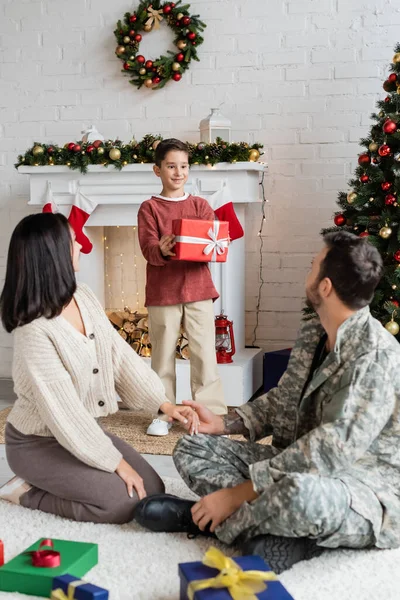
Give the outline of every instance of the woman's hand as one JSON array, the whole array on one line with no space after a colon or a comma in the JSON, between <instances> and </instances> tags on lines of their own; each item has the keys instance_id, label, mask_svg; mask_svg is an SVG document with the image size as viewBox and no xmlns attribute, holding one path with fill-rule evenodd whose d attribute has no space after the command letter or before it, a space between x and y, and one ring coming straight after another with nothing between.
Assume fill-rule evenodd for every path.
<instances>
[{"instance_id":1,"label":"woman's hand","mask_svg":"<svg viewBox=\"0 0 400 600\"><path fill-rule=\"evenodd\" d=\"M199 424L196 433L202 433L218 435L222 435L224 432L224 425L222 417L215 414L207 408L196 402L189 400L184 400L183 403L184 406L189 407L195 411L199 420ZM188 428L185 426L186 430Z\"/></svg>"},{"instance_id":2,"label":"woman's hand","mask_svg":"<svg viewBox=\"0 0 400 600\"><path fill-rule=\"evenodd\" d=\"M177 406L169 402L166 402L161 405L159 409L165 414L169 417L169 421L175 420L182 423L186 430L190 432L191 435L199 433L199 419L195 411L191 407L187 406Z\"/></svg>"},{"instance_id":3,"label":"woman's hand","mask_svg":"<svg viewBox=\"0 0 400 600\"><path fill-rule=\"evenodd\" d=\"M146 493L143 480L137 472L130 466L128 462L123 459L122 458L116 470L116 472L121 478L125 483L127 487L128 494L132 499L133 495L133 490L134 488L138 496L139 500L141 500L146 497Z\"/></svg>"}]
</instances>

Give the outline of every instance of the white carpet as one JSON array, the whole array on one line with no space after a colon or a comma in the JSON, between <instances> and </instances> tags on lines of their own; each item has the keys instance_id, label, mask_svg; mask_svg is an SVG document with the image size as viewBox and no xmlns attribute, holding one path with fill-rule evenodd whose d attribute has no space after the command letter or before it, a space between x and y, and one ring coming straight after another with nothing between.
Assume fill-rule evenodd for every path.
<instances>
[{"instance_id":1,"label":"white carpet","mask_svg":"<svg viewBox=\"0 0 400 600\"><path fill-rule=\"evenodd\" d=\"M184 534L155 534L147 532L133 524L121 526L78 523L62 519L36 511L32 511L0 501L0 536L5 546L5 559L9 560L41 537L51 537L99 543L99 564L86 576L86 580L110 590L110 600L177 600L179 593L178 563L200 560L210 543L205 537L189 541ZM388 600L400 600L399 550L388 551L335 551L310 561L297 564L289 571L281 575L280 579L296 600L365 600L381 598ZM191 498L191 493L183 483L176 479L166 479L168 492ZM31 599L36 597L13 593L0 593L0 600Z\"/></svg>"}]
</instances>

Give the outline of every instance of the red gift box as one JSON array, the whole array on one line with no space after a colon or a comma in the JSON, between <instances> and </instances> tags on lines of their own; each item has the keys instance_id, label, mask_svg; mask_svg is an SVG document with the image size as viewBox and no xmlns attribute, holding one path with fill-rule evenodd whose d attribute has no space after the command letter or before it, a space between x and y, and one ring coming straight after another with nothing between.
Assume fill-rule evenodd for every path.
<instances>
[{"instance_id":1,"label":"red gift box","mask_svg":"<svg viewBox=\"0 0 400 600\"><path fill-rule=\"evenodd\" d=\"M226 262L227 258L229 241L229 223L225 221L211 221L191 219L179 219L172 222L172 232L175 236L175 245L172 251L177 255L170 258L176 260L183 260L197 262Z\"/></svg>"}]
</instances>

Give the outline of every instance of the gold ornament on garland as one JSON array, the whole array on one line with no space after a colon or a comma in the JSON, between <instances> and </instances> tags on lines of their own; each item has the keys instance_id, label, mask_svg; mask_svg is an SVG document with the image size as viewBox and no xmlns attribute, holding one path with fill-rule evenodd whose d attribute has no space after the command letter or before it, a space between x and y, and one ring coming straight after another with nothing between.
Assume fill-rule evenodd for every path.
<instances>
[{"instance_id":1,"label":"gold ornament on garland","mask_svg":"<svg viewBox=\"0 0 400 600\"><path fill-rule=\"evenodd\" d=\"M103 155L104 153L104 148L102 147L98 147L97 150L98 155Z\"/></svg>"},{"instance_id":2,"label":"gold ornament on garland","mask_svg":"<svg viewBox=\"0 0 400 600\"><path fill-rule=\"evenodd\" d=\"M39 156L43 154L44 152L44 148L41 146L37 145L33 148L32 152L34 156Z\"/></svg>"},{"instance_id":3,"label":"gold ornament on garland","mask_svg":"<svg viewBox=\"0 0 400 600\"><path fill-rule=\"evenodd\" d=\"M257 162L260 157L260 154L258 150L254 149L251 149L249 153L249 161L253 162Z\"/></svg>"},{"instance_id":4,"label":"gold ornament on garland","mask_svg":"<svg viewBox=\"0 0 400 600\"><path fill-rule=\"evenodd\" d=\"M395 320L394 322L394 318L396 315L396 311L393 311L391 319L389 322L385 324L385 328L394 336L395 336L399 333L400 329L399 325Z\"/></svg>"},{"instance_id":5,"label":"gold ornament on garland","mask_svg":"<svg viewBox=\"0 0 400 600\"><path fill-rule=\"evenodd\" d=\"M392 62L396 64L399 63L400 63L400 52L397 52L393 57Z\"/></svg>"},{"instance_id":6,"label":"gold ornament on garland","mask_svg":"<svg viewBox=\"0 0 400 600\"><path fill-rule=\"evenodd\" d=\"M174 4L164 0L140 0L133 14L126 13L123 19L118 21L114 33L118 45L115 53L118 59L123 60L123 73L129 77L129 82L139 88L143 86L147 88L160 89L169 81L178 82L182 79L182 76L189 67L192 60L198 60L198 48L204 41L202 34L206 26L197 15L188 15L189 5ZM160 28L160 24L163 20L173 31L176 52L169 51L150 61L140 53L139 48L143 32L149 32Z\"/></svg>"},{"instance_id":7,"label":"gold ornament on garland","mask_svg":"<svg viewBox=\"0 0 400 600\"><path fill-rule=\"evenodd\" d=\"M375 142L371 142L368 147L371 152L376 152L378 149L379 145Z\"/></svg>"},{"instance_id":8,"label":"gold ornament on garland","mask_svg":"<svg viewBox=\"0 0 400 600\"><path fill-rule=\"evenodd\" d=\"M119 160L121 157L121 151L117 148L112 148L109 153L109 156L111 160Z\"/></svg>"},{"instance_id":9,"label":"gold ornament on garland","mask_svg":"<svg viewBox=\"0 0 400 600\"><path fill-rule=\"evenodd\" d=\"M357 193L354 192L354 191L347 193L347 201L350 205L351 204L355 201L357 197Z\"/></svg>"},{"instance_id":10,"label":"gold ornament on garland","mask_svg":"<svg viewBox=\"0 0 400 600\"><path fill-rule=\"evenodd\" d=\"M384 239L388 239L391 235L392 233L392 229L390 227L386 226L385 226L381 228L378 235Z\"/></svg>"}]
</instances>

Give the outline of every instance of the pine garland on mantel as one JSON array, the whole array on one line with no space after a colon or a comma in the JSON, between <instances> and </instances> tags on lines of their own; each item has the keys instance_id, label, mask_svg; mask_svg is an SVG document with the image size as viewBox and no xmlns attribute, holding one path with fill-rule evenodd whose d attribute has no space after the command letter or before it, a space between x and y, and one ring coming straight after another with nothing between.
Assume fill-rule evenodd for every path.
<instances>
[{"instance_id":1,"label":"pine garland on mantel","mask_svg":"<svg viewBox=\"0 0 400 600\"><path fill-rule=\"evenodd\" d=\"M62 147L52 144L36 142L23 155L19 155L15 167L26 166L67 166L71 169L86 173L89 165L102 165L107 168L110 164L120 171L127 164L154 163L154 153L157 146L163 138L159 135L148 134L139 142L133 140L127 144L119 140L84 142L80 141L67 143ZM245 142L228 143L218 137L215 143L187 143L189 150L189 161L191 165L214 165L220 162L226 162L230 163L251 161L256 163L262 153L263 145L258 143L250 145Z\"/></svg>"}]
</instances>

